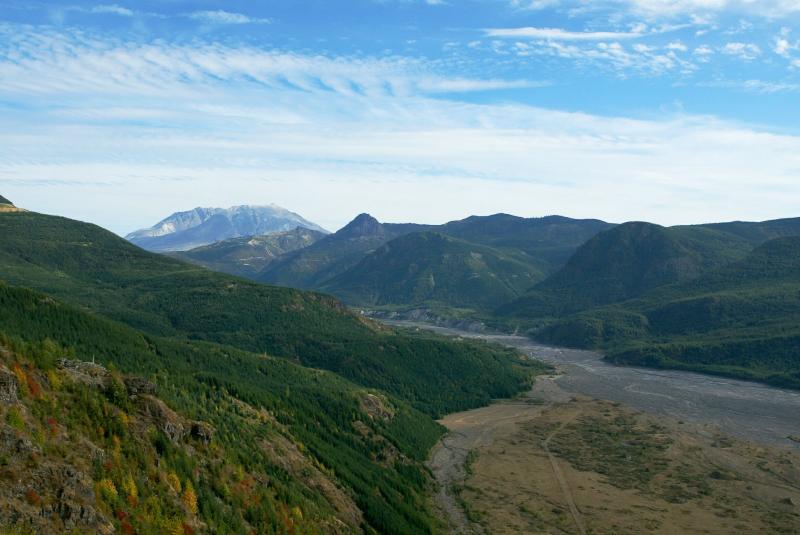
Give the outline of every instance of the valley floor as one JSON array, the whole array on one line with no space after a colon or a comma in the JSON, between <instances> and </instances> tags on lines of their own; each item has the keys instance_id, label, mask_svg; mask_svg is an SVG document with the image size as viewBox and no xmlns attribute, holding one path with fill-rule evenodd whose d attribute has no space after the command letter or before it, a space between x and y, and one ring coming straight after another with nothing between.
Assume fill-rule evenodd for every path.
<instances>
[{"instance_id":1,"label":"valley floor","mask_svg":"<svg viewBox=\"0 0 800 535\"><path fill-rule=\"evenodd\" d=\"M796 451L733 439L711 426L682 423L668 418L650 416L614 402L601 401L563 391L552 377L541 377L528 395L475 410L449 415L441 421L450 431L433 452L429 464L440 485L437 501L457 534L568 533L572 534L697 533L718 534L745 533L797 533L800 528L800 457Z\"/></svg>"},{"instance_id":2,"label":"valley floor","mask_svg":"<svg viewBox=\"0 0 800 535\"><path fill-rule=\"evenodd\" d=\"M487 407L449 415L440 421L450 431L433 451L428 464L440 484L437 501L455 534L507 533L589 534L658 533L800 533L800 445L797 441L800 428L800 392L692 373L612 366L597 353L540 346L524 338L435 328L436 332L465 337L477 337L511 346L556 365L559 375L539 377L532 391L516 399L500 401ZM407 327L430 328L426 325L403 323Z\"/></svg>"},{"instance_id":3,"label":"valley floor","mask_svg":"<svg viewBox=\"0 0 800 535\"><path fill-rule=\"evenodd\" d=\"M478 333L408 322L390 322L394 325L430 329L441 334L470 338L477 338L511 347L558 367L564 372L555 381L560 388L570 393L618 402L637 410L650 414L698 424L716 425L723 432L741 439L800 449L800 443L790 437L800 434L800 391L774 387L760 383L689 372L614 365L602 359L602 355L596 352L544 346L524 337L511 335Z\"/></svg>"}]
</instances>

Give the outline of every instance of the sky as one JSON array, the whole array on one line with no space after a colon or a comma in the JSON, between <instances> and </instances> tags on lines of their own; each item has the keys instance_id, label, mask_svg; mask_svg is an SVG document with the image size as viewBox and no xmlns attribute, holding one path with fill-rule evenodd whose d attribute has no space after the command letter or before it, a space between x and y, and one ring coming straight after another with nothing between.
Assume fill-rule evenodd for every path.
<instances>
[{"instance_id":1,"label":"sky","mask_svg":"<svg viewBox=\"0 0 800 535\"><path fill-rule=\"evenodd\" d=\"M0 0L0 193L25 208L96 223L120 234L151 225L171 213L196 207L276 203L334 231L363 211L384 221L433 223L500 212L530 217L554 214L611 221L646 220L667 225L732 220L760 220L800 215L800 0L229 0L225 2L170 0L128 2Z\"/></svg>"}]
</instances>

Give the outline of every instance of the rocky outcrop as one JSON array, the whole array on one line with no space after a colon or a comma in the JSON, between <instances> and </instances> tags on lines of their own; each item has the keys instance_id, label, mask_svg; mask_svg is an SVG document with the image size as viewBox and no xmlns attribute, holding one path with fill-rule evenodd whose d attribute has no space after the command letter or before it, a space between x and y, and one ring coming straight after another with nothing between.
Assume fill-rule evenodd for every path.
<instances>
[{"instance_id":1,"label":"rocky outcrop","mask_svg":"<svg viewBox=\"0 0 800 535\"><path fill-rule=\"evenodd\" d=\"M367 414L371 419L379 419L385 421L391 420L394 416L395 412L385 397L370 393L366 393L360 397L360 404L361 410Z\"/></svg>"},{"instance_id":2,"label":"rocky outcrop","mask_svg":"<svg viewBox=\"0 0 800 535\"><path fill-rule=\"evenodd\" d=\"M83 533L113 533L113 524L90 504L96 503L92 481L88 474L67 463L41 462L42 449L20 432L5 425L0 425L0 452L5 460L5 467L0 468L0 525L26 529L34 533L78 532ZM22 472L18 467L25 467Z\"/></svg>"},{"instance_id":3,"label":"rocky outcrop","mask_svg":"<svg viewBox=\"0 0 800 535\"><path fill-rule=\"evenodd\" d=\"M173 443L177 443L183 440L186 436L188 431L186 421L180 416L166 405L162 400L149 395L145 395L140 398L141 408L144 414L151 419L158 429L165 433Z\"/></svg>"},{"instance_id":4,"label":"rocky outcrop","mask_svg":"<svg viewBox=\"0 0 800 535\"><path fill-rule=\"evenodd\" d=\"M156 393L156 387L154 383L139 377L132 376L124 378L124 384L128 393L130 396L153 395Z\"/></svg>"},{"instance_id":5,"label":"rocky outcrop","mask_svg":"<svg viewBox=\"0 0 800 535\"><path fill-rule=\"evenodd\" d=\"M76 382L100 388L106 388L109 384L111 380L111 375L106 368L101 365L91 362L86 362L77 360L63 359L57 360L57 367L62 370L72 380Z\"/></svg>"},{"instance_id":6,"label":"rocky outcrop","mask_svg":"<svg viewBox=\"0 0 800 535\"><path fill-rule=\"evenodd\" d=\"M43 370L0 346L0 497L0 533L67 533L106 534L130 532L131 524L124 521L126 510L116 508L117 497L123 496L133 508L137 499L137 479L144 481L151 472L136 474L143 457L152 471L159 467L163 451L152 443L151 431L155 426L188 455L201 455L201 444L209 445L215 430L205 422L187 420L154 396L156 385L139 377L124 377L95 363L64 359L58 360L56 370ZM185 525L190 526L194 533L209 533L207 526L187 510ZM176 511L182 504L182 495L172 493L166 497L162 492L161 499L171 500ZM86 426L96 415L103 424L99 426ZM131 449L142 452L142 457L130 456ZM124 433L111 427L121 425L127 429ZM74 415L55 408L76 410ZM21 388L19 381L27 381L28 388ZM165 533L153 528L144 532ZM18 371L15 363L25 363ZM192 442L177 445L191 437ZM127 481L120 474L129 474Z\"/></svg>"},{"instance_id":7,"label":"rocky outcrop","mask_svg":"<svg viewBox=\"0 0 800 535\"><path fill-rule=\"evenodd\" d=\"M0 404L12 404L18 402L18 389L16 376L4 365L0 363Z\"/></svg>"},{"instance_id":8,"label":"rocky outcrop","mask_svg":"<svg viewBox=\"0 0 800 535\"><path fill-rule=\"evenodd\" d=\"M59 532L71 532L109 534L114 532L113 523L90 504L95 503L95 497L91 478L85 473L69 465L47 463L26 473L24 478L0 486L0 523L18 528L26 528L35 533L54 533L53 529L57 526Z\"/></svg>"},{"instance_id":9,"label":"rocky outcrop","mask_svg":"<svg viewBox=\"0 0 800 535\"><path fill-rule=\"evenodd\" d=\"M210 443L213 438L214 430L212 426L205 422L195 421L191 423L190 435L193 439L197 440L206 445L210 444Z\"/></svg>"},{"instance_id":10,"label":"rocky outcrop","mask_svg":"<svg viewBox=\"0 0 800 535\"><path fill-rule=\"evenodd\" d=\"M41 453L41 449L35 445L27 438L6 426L0 427L0 449L6 456L17 457L27 459L29 456Z\"/></svg>"},{"instance_id":11,"label":"rocky outcrop","mask_svg":"<svg viewBox=\"0 0 800 535\"><path fill-rule=\"evenodd\" d=\"M127 376L122 379L126 392L132 399L137 400L142 414L158 429L164 432L171 441L176 444L189 437L207 445L213 440L214 428L205 422L186 420L174 411L165 403L155 396L156 390L156 385L148 380L135 376ZM96 363L65 359L60 359L56 364L71 380L107 391L115 380L106 368ZM2 387L4 379L2 368L0 368L0 397L2 397ZM10 381L15 381L15 377L11 374ZM10 386L7 394L11 396Z\"/></svg>"}]
</instances>

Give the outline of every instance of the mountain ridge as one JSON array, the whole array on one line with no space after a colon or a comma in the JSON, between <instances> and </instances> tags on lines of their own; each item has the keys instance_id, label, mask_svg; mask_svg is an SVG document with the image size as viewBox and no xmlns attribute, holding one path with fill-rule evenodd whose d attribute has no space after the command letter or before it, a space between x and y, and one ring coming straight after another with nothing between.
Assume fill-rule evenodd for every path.
<instances>
[{"instance_id":1,"label":"mountain ridge","mask_svg":"<svg viewBox=\"0 0 800 535\"><path fill-rule=\"evenodd\" d=\"M349 303L368 306L399 305L416 307L427 304L451 306L487 310L520 293L543 276L542 272L526 262L525 258L504 253L486 246L468 242L433 231L421 231L402 235L389 241L367 255L356 265L323 284L321 289L339 296Z\"/></svg>"},{"instance_id":2,"label":"mountain ridge","mask_svg":"<svg viewBox=\"0 0 800 535\"><path fill-rule=\"evenodd\" d=\"M314 468L342 487L364 516L359 527L342 532L431 533L439 529L427 500L431 482L423 463L442 431L434 419L445 413L487 404L496 398L510 397L529 387L532 375L543 367L508 350L478 342L451 340L425 333L400 332L354 314L331 296L263 285L199 268L165 256L148 252L95 225L42 214L0 214L0 280L0 342L10 340L32 354L37 344L59 344L54 351L76 354L157 380L176 408L189 408L192 419L206 413L231 454L219 454L212 481L198 480L190 458L179 455L168 439L150 438L161 453L161 465L189 478L197 491L198 512L214 533L269 532L269 521L297 527L297 532L334 532L325 519L333 521L333 489L316 486L304 490L291 482ZM295 442L265 449L275 425L285 426ZM128 475L96 473L96 484L110 478L118 490ZM310 465L295 464L286 456L293 451L309 455ZM111 503L125 514L142 512L122 499ZM245 408L240 401L256 409L249 423L237 419ZM269 467L268 478L257 481L247 475L264 473L256 465ZM233 504L232 515L227 515L222 504ZM135 475L149 482L147 470ZM90 413L104 415L102 407Z\"/></svg>"},{"instance_id":3,"label":"mountain ridge","mask_svg":"<svg viewBox=\"0 0 800 535\"><path fill-rule=\"evenodd\" d=\"M395 237L418 230L429 228L429 225L386 223L382 223L370 215L362 212L345 226L333 233L328 235L306 248L290 253L279 259L257 276L256 281L308 289L319 289L325 281L345 271L356 264L368 253Z\"/></svg>"},{"instance_id":4,"label":"mountain ridge","mask_svg":"<svg viewBox=\"0 0 800 535\"><path fill-rule=\"evenodd\" d=\"M534 287L526 296L505 305L499 311L500 315L535 316L557 315L633 298L653 288L690 279L745 255L750 250L750 244L743 239L700 226L686 227L667 227L645 222L628 222L598 234L578 248L562 268Z\"/></svg>"},{"instance_id":5,"label":"mountain ridge","mask_svg":"<svg viewBox=\"0 0 800 535\"><path fill-rule=\"evenodd\" d=\"M489 247L497 250L499 254L511 255L531 265L532 269L548 273L571 251L596 233L614 225L597 220L581 220L558 216L549 216L542 218L526 218L505 214L486 216L471 216L463 220L453 221L440 225L426 225L410 223L381 223L368 214L360 214L344 227L307 248L287 255L268 267L257 279L263 282L310 289L329 289L333 279L353 268L367 256L389 241L411 233L430 231L472 243L477 247Z\"/></svg>"},{"instance_id":6,"label":"mountain ridge","mask_svg":"<svg viewBox=\"0 0 800 535\"><path fill-rule=\"evenodd\" d=\"M217 271L253 279L271 263L282 255L307 247L325 236L323 233L298 226L295 230L274 232L270 234L231 238L185 251L167 253L171 256Z\"/></svg>"}]
</instances>

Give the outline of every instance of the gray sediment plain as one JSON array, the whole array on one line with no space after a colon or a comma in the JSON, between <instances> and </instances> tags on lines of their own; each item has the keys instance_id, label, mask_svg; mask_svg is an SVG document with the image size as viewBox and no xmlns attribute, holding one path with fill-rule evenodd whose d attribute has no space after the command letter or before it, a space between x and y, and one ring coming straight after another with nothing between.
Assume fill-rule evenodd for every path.
<instances>
[{"instance_id":1,"label":"gray sediment plain","mask_svg":"<svg viewBox=\"0 0 800 535\"><path fill-rule=\"evenodd\" d=\"M656 416L665 416L680 421L716 426L722 432L745 440L800 449L800 444L788 437L800 435L800 391L778 388L758 383L688 372L619 366L607 363L599 352L544 346L524 337L511 335L476 333L409 322L390 322L396 326L428 329L444 335L466 338L477 338L515 348L528 355L556 366L561 375L554 381L564 391L604 400L614 401Z\"/></svg>"}]
</instances>

